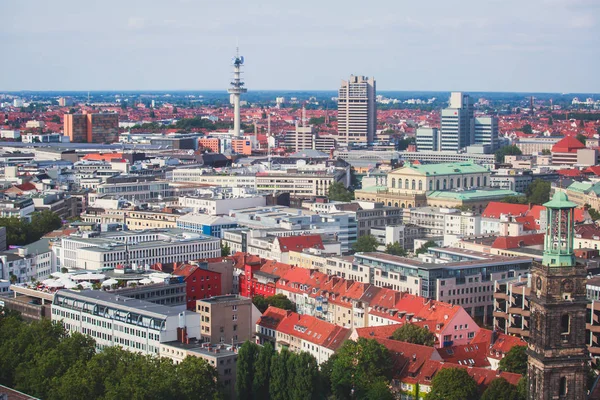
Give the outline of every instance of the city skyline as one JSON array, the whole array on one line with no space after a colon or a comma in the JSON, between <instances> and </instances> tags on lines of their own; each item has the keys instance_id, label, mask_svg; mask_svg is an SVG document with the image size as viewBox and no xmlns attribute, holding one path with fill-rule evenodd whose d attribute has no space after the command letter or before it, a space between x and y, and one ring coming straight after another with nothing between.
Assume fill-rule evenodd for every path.
<instances>
[{"instance_id":1,"label":"city skyline","mask_svg":"<svg viewBox=\"0 0 600 400\"><path fill-rule=\"evenodd\" d=\"M337 2L324 5L310 0L301 6L278 8L279 4L269 1L259 4L200 4L183 0L167 5L158 2L122 3L107 1L82 8L75 2L69 0L56 3L37 2L33 15L30 7L13 1L5 7L6 22L0 29L0 35L12 62L5 64L0 90L226 90L231 77L229 62L237 43L248 61L243 79L255 90L295 89L302 90L335 90L341 79L352 74L375 76L380 90L433 90L600 93L600 81L594 78L594 66L600 59L600 33L597 17L600 4L594 1L538 0L525 3L506 1L423 4L398 4L386 1L370 4L368 9ZM287 62L292 57L300 62Z\"/></svg>"}]
</instances>

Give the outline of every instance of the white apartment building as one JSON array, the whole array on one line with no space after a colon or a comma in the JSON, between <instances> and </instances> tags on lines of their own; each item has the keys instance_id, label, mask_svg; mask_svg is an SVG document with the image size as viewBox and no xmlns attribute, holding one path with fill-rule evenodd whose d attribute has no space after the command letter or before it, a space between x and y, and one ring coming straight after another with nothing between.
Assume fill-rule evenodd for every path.
<instances>
[{"instance_id":1,"label":"white apartment building","mask_svg":"<svg viewBox=\"0 0 600 400\"><path fill-rule=\"evenodd\" d=\"M479 234L481 227L481 216L473 214L472 212L462 212L457 209L440 208L430 207L422 207L418 208L414 208L410 210L410 223L427 229L429 234L434 236L451 235L470 236Z\"/></svg>"},{"instance_id":2,"label":"white apartment building","mask_svg":"<svg viewBox=\"0 0 600 400\"><path fill-rule=\"evenodd\" d=\"M155 229L151 230L127 231L100 233L84 233L61 238L52 248L56 255L57 267L62 268L94 270L113 269L126 264L151 265L159 263L187 262L191 260L220 257L221 253L220 244L220 239L202 234L175 229Z\"/></svg>"},{"instance_id":3,"label":"white apartment building","mask_svg":"<svg viewBox=\"0 0 600 400\"><path fill-rule=\"evenodd\" d=\"M499 144L498 139L498 121L497 117L489 116L479 116L474 118L473 133L473 139L472 144L490 145L492 151L497 148Z\"/></svg>"},{"instance_id":4,"label":"white apartment building","mask_svg":"<svg viewBox=\"0 0 600 400\"><path fill-rule=\"evenodd\" d=\"M275 193L276 192L288 192L292 196L301 197L328 196L329 186L337 181L336 175L325 173L310 173L305 174L301 173L270 171L272 172L256 173L256 189L262 191ZM343 180L344 185L347 186L347 183Z\"/></svg>"},{"instance_id":5,"label":"white apartment building","mask_svg":"<svg viewBox=\"0 0 600 400\"><path fill-rule=\"evenodd\" d=\"M202 213L215 216L222 215L227 215L232 210L253 207L262 207L266 206L266 197L264 196L252 195L254 196L226 198L216 198L208 196L201 196L195 197L187 196L179 197L179 206L186 208L191 208L196 213Z\"/></svg>"},{"instance_id":6,"label":"white apartment building","mask_svg":"<svg viewBox=\"0 0 600 400\"><path fill-rule=\"evenodd\" d=\"M199 168L178 168L167 173L167 180L174 182L185 182L216 186L237 188L235 187L256 188L256 178L254 174L244 175L223 175L215 174L210 170Z\"/></svg>"},{"instance_id":7,"label":"white apartment building","mask_svg":"<svg viewBox=\"0 0 600 400\"><path fill-rule=\"evenodd\" d=\"M338 142L343 144L360 143L372 143L375 139L377 121L376 112L376 86L375 79L362 76L355 76L351 75L348 81L342 81L338 94Z\"/></svg>"},{"instance_id":8,"label":"white apartment building","mask_svg":"<svg viewBox=\"0 0 600 400\"><path fill-rule=\"evenodd\" d=\"M175 308L117 295L108 292L91 290L77 292L68 290L60 290L54 297L51 320L63 322L68 332L78 332L95 338L97 350L112 346L119 346L127 350L148 355L159 355L161 343L178 340L182 332L186 333L188 337L200 338L200 314L188 311L179 311Z\"/></svg>"},{"instance_id":9,"label":"white apartment building","mask_svg":"<svg viewBox=\"0 0 600 400\"><path fill-rule=\"evenodd\" d=\"M23 246L18 249L0 253L0 279L10 280L13 275L16 279L16 283L25 283L34 280L41 281L50 277L50 274L57 271L56 266L56 258L49 246L49 239L41 239L28 245Z\"/></svg>"},{"instance_id":10,"label":"white apartment building","mask_svg":"<svg viewBox=\"0 0 600 400\"><path fill-rule=\"evenodd\" d=\"M435 128L427 128L418 128L416 131L416 144L418 152L427 151L439 151L440 143L440 133L439 129Z\"/></svg>"}]
</instances>

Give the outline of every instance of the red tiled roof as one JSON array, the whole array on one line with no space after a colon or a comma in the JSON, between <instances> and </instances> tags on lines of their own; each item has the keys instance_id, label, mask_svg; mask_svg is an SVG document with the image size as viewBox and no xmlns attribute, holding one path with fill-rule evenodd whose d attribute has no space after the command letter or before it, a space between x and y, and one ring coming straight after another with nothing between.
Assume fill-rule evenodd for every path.
<instances>
[{"instance_id":1,"label":"red tiled roof","mask_svg":"<svg viewBox=\"0 0 600 400\"><path fill-rule=\"evenodd\" d=\"M600 176L600 166L591 166L582 171L586 174L594 174L592 175Z\"/></svg>"},{"instance_id":2,"label":"red tiled roof","mask_svg":"<svg viewBox=\"0 0 600 400\"><path fill-rule=\"evenodd\" d=\"M304 249L312 248L319 249L324 249L322 239L320 235L300 235L302 236L278 237L277 239L279 243L282 252L296 251L300 251Z\"/></svg>"},{"instance_id":3,"label":"red tiled roof","mask_svg":"<svg viewBox=\"0 0 600 400\"><path fill-rule=\"evenodd\" d=\"M260 269L260 271L266 273L278 276L281 278L293 267L291 265L275 261L276 260L270 260L264 263Z\"/></svg>"},{"instance_id":4,"label":"red tiled roof","mask_svg":"<svg viewBox=\"0 0 600 400\"><path fill-rule=\"evenodd\" d=\"M483 343L471 343L466 345L461 345L443 348L438 350L439 353L445 362L475 367L488 368L490 367L490 363L487 357L487 346Z\"/></svg>"},{"instance_id":5,"label":"red tiled roof","mask_svg":"<svg viewBox=\"0 0 600 400\"><path fill-rule=\"evenodd\" d=\"M414 344L405 342L382 338L375 338L374 340L383 345L388 349L392 358L394 367L393 368L395 374L403 374L413 375L417 373L428 360L441 360L441 358L438 350L433 347Z\"/></svg>"},{"instance_id":6,"label":"red tiled roof","mask_svg":"<svg viewBox=\"0 0 600 400\"><path fill-rule=\"evenodd\" d=\"M396 330L404 325L404 323L395 324L369 327L357 328L355 329L356 333L359 337L370 338L380 338L387 339L391 338L393 334Z\"/></svg>"},{"instance_id":7,"label":"red tiled roof","mask_svg":"<svg viewBox=\"0 0 600 400\"><path fill-rule=\"evenodd\" d=\"M524 204L514 204L499 202L490 202L482 214L482 217L497 219L500 218L501 214L517 216L523 215L529 210L529 206Z\"/></svg>"},{"instance_id":8,"label":"red tiled roof","mask_svg":"<svg viewBox=\"0 0 600 400\"><path fill-rule=\"evenodd\" d=\"M350 335L350 330L346 328L330 323L312 316L290 312L281 322L277 329L278 332L299 338L310 342L336 351Z\"/></svg>"},{"instance_id":9,"label":"red tiled roof","mask_svg":"<svg viewBox=\"0 0 600 400\"><path fill-rule=\"evenodd\" d=\"M562 176L573 177L578 177L582 175L582 172L578 169L571 168L567 169L562 169L557 171L558 174Z\"/></svg>"},{"instance_id":10,"label":"red tiled roof","mask_svg":"<svg viewBox=\"0 0 600 400\"><path fill-rule=\"evenodd\" d=\"M470 376L476 381L478 386L482 389L486 387L495 379L500 377L506 379L510 384L517 385L522 376L514 373L501 372L483 368L458 365L451 363L446 363L434 360L427 360L414 377L409 376L408 372L401 375L400 380L407 383L417 383L429 386L431 385L431 381L436 373L440 370L446 368L458 368L465 369Z\"/></svg>"},{"instance_id":11,"label":"red tiled roof","mask_svg":"<svg viewBox=\"0 0 600 400\"><path fill-rule=\"evenodd\" d=\"M553 146L551 152L554 153L576 153L578 149L584 149L585 145L578 140L573 136L566 136L558 142Z\"/></svg>"},{"instance_id":12,"label":"red tiled roof","mask_svg":"<svg viewBox=\"0 0 600 400\"><path fill-rule=\"evenodd\" d=\"M291 311L284 310L273 306L269 306L265 311L257 322L257 324L263 327L272 329L276 330L283 319L284 319L291 314Z\"/></svg>"},{"instance_id":13,"label":"red tiled roof","mask_svg":"<svg viewBox=\"0 0 600 400\"><path fill-rule=\"evenodd\" d=\"M594 224L592 223L592 224L575 225L575 234L577 235L581 235L581 238L588 239L593 239L595 235L596 237L600 237L600 228Z\"/></svg>"},{"instance_id":14,"label":"red tiled roof","mask_svg":"<svg viewBox=\"0 0 600 400\"><path fill-rule=\"evenodd\" d=\"M526 342L522 338L498 332L494 332L487 329L480 329L471 341L471 344L479 344L489 350L487 356L488 357L496 359L500 359L515 346L526 346ZM492 344L492 338L494 335L494 343Z\"/></svg>"},{"instance_id":15,"label":"red tiled roof","mask_svg":"<svg viewBox=\"0 0 600 400\"><path fill-rule=\"evenodd\" d=\"M14 186L22 191L32 191L37 190L36 186L30 182L25 182L25 183L18 185L16 185Z\"/></svg>"},{"instance_id":16,"label":"red tiled roof","mask_svg":"<svg viewBox=\"0 0 600 400\"><path fill-rule=\"evenodd\" d=\"M517 236L502 236L497 238L492 245L492 248L501 249L511 249L518 248L522 246L529 246L540 245L544 243L544 236L546 236L543 233L539 234L533 234Z\"/></svg>"}]
</instances>

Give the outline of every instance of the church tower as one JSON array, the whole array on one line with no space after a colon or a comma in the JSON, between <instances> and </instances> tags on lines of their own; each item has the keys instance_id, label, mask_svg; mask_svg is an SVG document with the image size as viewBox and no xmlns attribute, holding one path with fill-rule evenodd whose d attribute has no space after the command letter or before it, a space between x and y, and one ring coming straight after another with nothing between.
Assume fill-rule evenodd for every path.
<instances>
[{"instance_id":1,"label":"church tower","mask_svg":"<svg viewBox=\"0 0 600 400\"><path fill-rule=\"evenodd\" d=\"M584 266L576 264L573 252L574 220L574 210L576 204L568 200L566 194L557 191L550 202L545 203L547 220L543 259L541 263L534 263L531 275L531 299L530 337L528 344L528 356L529 400L584 400L587 395L587 365L589 361L585 337L587 300L586 295L586 272Z\"/></svg>"}]
</instances>

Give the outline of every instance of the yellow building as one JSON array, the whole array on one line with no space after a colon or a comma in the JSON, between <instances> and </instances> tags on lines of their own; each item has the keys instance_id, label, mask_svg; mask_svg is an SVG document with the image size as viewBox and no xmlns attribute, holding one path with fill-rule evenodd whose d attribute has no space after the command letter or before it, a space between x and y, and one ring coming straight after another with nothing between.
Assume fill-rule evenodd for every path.
<instances>
[{"instance_id":1,"label":"yellow building","mask_svg":"<svg viewBox=\"0 0 600 400\"><path fill-rule=\"evenodd\" d=\"M441 191L464 190L487 187L490 177L490 172L487 168L471 162L457 162L453 163L431 164L425 165L409 163L388 173L387 186L365 188L356 192L355 197L359 200L382 202L388 206L393 206L405 208L428 206L428 193Z\"/></svg>"}]
</instances>

